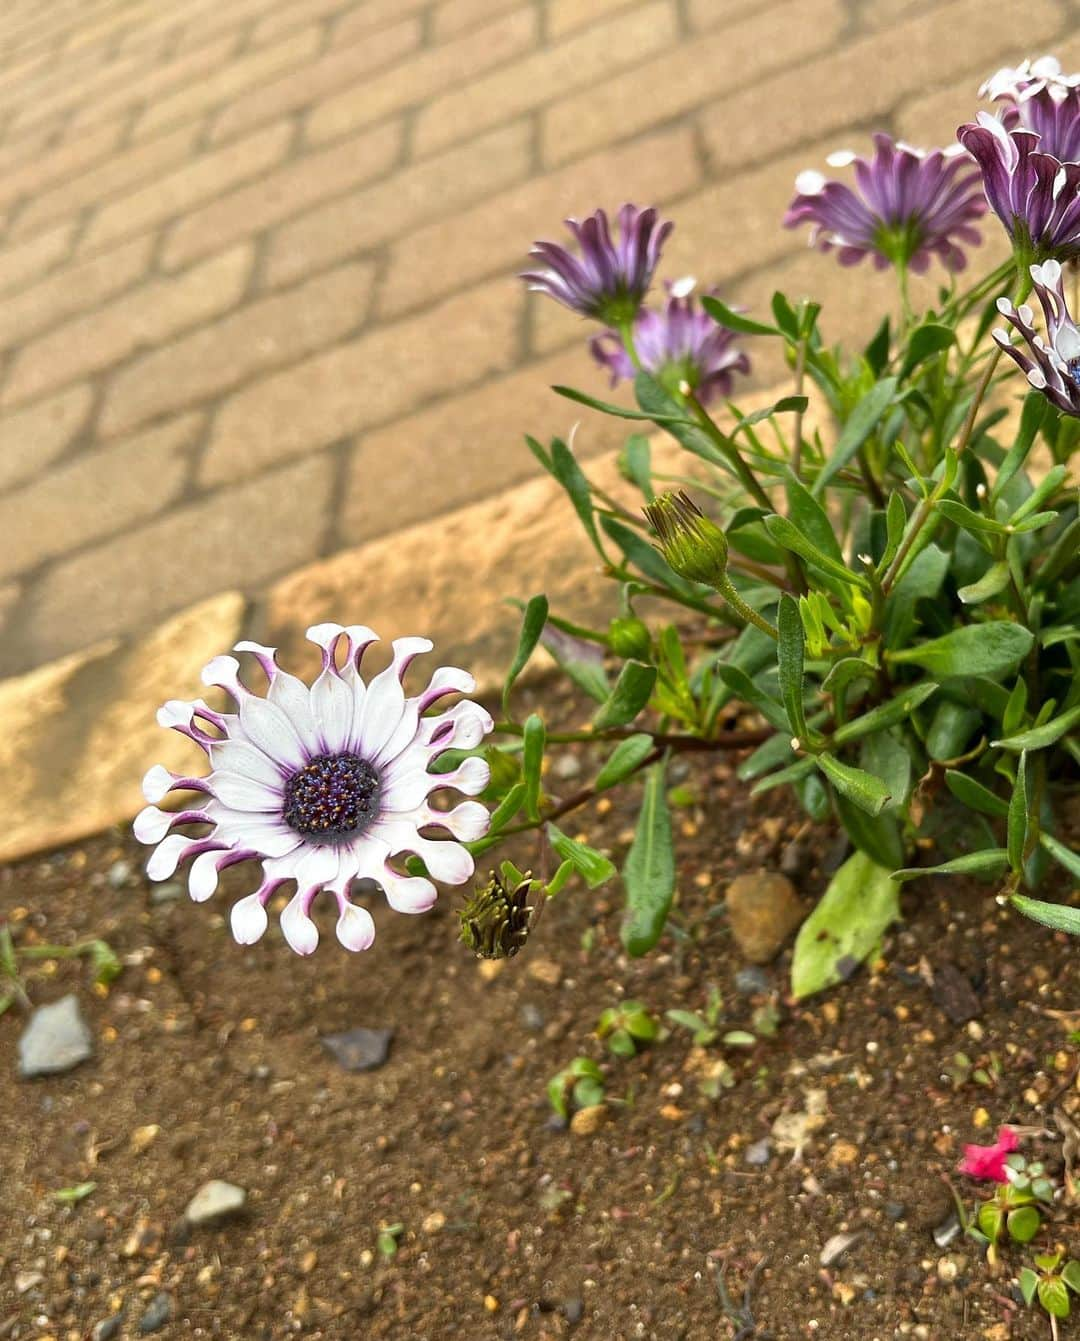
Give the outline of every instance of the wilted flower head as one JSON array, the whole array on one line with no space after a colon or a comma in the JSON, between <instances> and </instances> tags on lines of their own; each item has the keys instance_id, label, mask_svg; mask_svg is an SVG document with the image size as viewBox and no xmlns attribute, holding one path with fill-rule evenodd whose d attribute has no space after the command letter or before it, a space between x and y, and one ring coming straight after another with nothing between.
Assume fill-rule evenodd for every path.
<instances>
[{"instance_id":1,"label":"wilted flower head","mask_svg":"<svg viewBox=\"0 0 1080 1341\"><path fill-rule=\"evenodd\" d=\"M1021 126L1007 127L1002 121L982 111L975 122L962 125L957 132L959 140L980 165L986 197L1013 240L1014 249L1027 258L1052 256L1063 259L1080 253L1080 163L1064 160L1047 151L1039 132Z\"/></svg>"},{"instance_id":2,"label":"wilted flower head","mask_svg":"<svg viewBox=\"0 0 1080 1341\"><path fill-rule=\"evenodd\" d=\"M994 1145L987 1147L969 1144L964 1146L964 1157L959 1166L960 1171L974 1178L1004 1183L1009 1182L1006 1170L1006 1158L1017 1149L1019 1144L1017 1136L1013 1129L1004 1126L999 1129L997 1140Z\"/></svg>"},{"instance_id":3,"label":"wilted flower head","mask_svg":"<svg viewBox=\"0 0 1080 1341\"><path fill-rule=\"evenodd\" d=\"M691 279L668 285L669 299L661 311L642 309L633 327L634 346L642 368L653 375L671 392L677 392L685 383L704 404L718 396L730 395L736 373L749 373L750 357L735 345L735 333L717 322L696 306L692 293L695 282ZM611 331L590 340L590 350L596 360L610 371L612 385L634 376L635 368L620 336Z\"/></svg>"},{"instance_id":4,"label":"wilted flower head","mask_svg":"<svg viewBox=\"0 0 1080 1341\"><path fill-rule=\"evenodd\" d=\"M484 834L489 814L479 802L467 801L446 812L430 807L429 794L445 787L476 796L489 782L489 765L472 756L441 776L428 772L429 764L451 747L474 748L493 724L487 711L464 699L439 715L424 715L441 697L474 689L471 675L451 667L438 668L423 693L407 699L401 682L413 657L433 647L424 637L394 640L392 664L365 684L358 671L363 651L378 638L369 628L331 624L314 625L306 635L322 649L323 669L310 687L277 666L274 649L250 642L237 643L236 650L252 653L269 680L265 698L243 686L236 657L217 656L203 669L203 683L223 688L235 702L236 712L221 714L200 700L166 702L157 721L182 732L207 752L212 770L207 777L182 777L158 765L145 776L143 790L150 805L137 816L133 828L140 841L157 845L146 866L152 880L168 879L182 861L193 858L188 884L192 899L203 902L215 891L221 869L250 858L263 864L262 884L232 907L231 926L238 943L257 942L267 927L266 903L283 883L295 881L295 892L280 918L289 945L301 955L313 952L319 937L309 910L320 891L330 891L338 903L337 937L348 950L364 950L376 934L370 913L349 900L352 881L366 877L378 883L395 911L418 914L431 908L437 893L430 879L402 874L390 862L399 853L415 853L435 880L458 885L473 875L473 858L460 841L436 841L420 833L431 825L464 842ZM168 813L155 805L173 790L203 794L193 808ZM169 831L201 825L201 837ZM337 665L337 651L344 644L343 665Z\"/></svg>"},{"instance_id":5,"label":"wilted flower head","mask_svg":"<svg viewBox=\"0 0 1080 1341\"><path fill-rule=\"evenodd\" d=\"M784 218L786 228L809 222L814 226L810 241L824 252L836 248L842 265L852 265L869 255L880 270L892 265L924 272L934 254L953 272L966 266L966 258L958 243L979 244L980 238L973 224L987 209L978 187L978 177L961 158L944 150L923 151L895 141L883 132L874 135L875 153L871 161L846 151L828 156L827 163L835 167L854 165L857 190L814 171L802 172L796 180L797 193Z\"/></svg>"},{"instance_id":6,"label":"wilted flower head","mask_svg":"<svg viewBox=\"0 0 1080 1341\"><path fill-rule=\"evenodd\" d=\"M531 875L511 872L505 862L502 872L490 871L488 883L477 888L473 896L459 913L461 926L460 939L482 959L499 959L514 957L527 941L531 928L533 909L530 900L534 884Z\"/></svg>"},{"instance_id":7,"label":"wilted flower head","mask_svg":"<svg viewBox=\"0 0 1080 1341\"><path fill-rule=\"evenodd\" d=\"M1043 392L1051 402L1069 415L1080 417L1080 329L1070 314L1065 296L1061 264L1051 260L1030 267L1031 278L1045 315L1046 341L1037 334L1033 325L1034 311L1026 304L1016 307L1007 298L999 298L997 308L1026 341L1027 350L1011 344L1007 332L999 328L991 332L995 341L1023 370L1031 386Z\"/></svg>"},{"instance_id":8,"label":"wilted flower head","mask_svg":"<svg viewBox=\"0 0 1080 1341\"><path fill-rule=\"evenodd\" d=\"M573 310L615 328L634 321L650 285L664 242L674 226L671 222L661 222L656 208L639 209L628 202L618 211L618 237L613 239L606 211L599 209L582 221L570 218L565 222L579 246L580 256L555 243L539 240L529 252L549 268L521 274L532 289L546 293Z\"/></svg>"},{"instance_id":9,"label":"wilted flower head","mask_svg":"<svg viewBox=\"0 0 1080 1341\"><path fill-rule=\"evenodd\" d=\"M656 534L665 560L676 573L689 580L711 585L717 584L725 578L728 556L728 543L723 531L709 518L704 515L683 491L665 493L643 509Z\"/></svg>"}]
</instances>

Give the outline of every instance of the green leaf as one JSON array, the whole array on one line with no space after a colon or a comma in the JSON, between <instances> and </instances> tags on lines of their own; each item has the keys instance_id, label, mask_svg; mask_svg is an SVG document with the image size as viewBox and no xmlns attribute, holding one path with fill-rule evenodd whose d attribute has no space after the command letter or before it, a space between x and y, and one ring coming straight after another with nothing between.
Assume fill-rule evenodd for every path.
<instances>
[{"instance_id":1,"label":"green leaf","mask_svg":"<svg viewBox=\"0 0 1080 1341\"><path fill-rule=\"evenodd\" d=\"M734 1030L726 1032L720 1040L727 1046L742 1047L746 1048L756 1046L758 1040L754 1034L744 1030Z\"/></svg>"},{"instance_id":2,"label":"green leaf","mask_svg":"<svg viewBox=\"0 0 1080 1341\"><path fill-rule=\"evenodd\" d=\"M1042 749L1052 745L1075 726L1080 725L1080 703L1072 708L1040 726L1015 735L991 742L992 746L1016 752Z\"/></svg>"},{"instance_id":3,"label":"green leaf","mask_svg":"<svg viewBox=\"0 0 1080 1341\"><path fill-rule=\"evenodd\" d=\"M488 829L488 836L494 835L517 814L524 802L526 794L526 786L524 782L519 782L512 786L491 816Z\"/></svg>"},{"instance_id":4,"label":"green leaf","mask_svg":"<svg viewBox=\"0 0 1080 1341\"><path fill-rule=\"evenodd\" d=\"M547 826L547 832L552 848L561 859L569 862L583 878L590 889L598 887L612 877L617 872L614 864L605 856L595 849L570 837L549 822Z\"/></svg>"},{"instance_id":5,"label":"green leaf","mask_svg":"<svg viewBox=\"0 0 1080 1341\"><path fill-rule=\"evenodd\" d=\"M1002 1207L995 1202L989 1201L979 1206L976 1217L976 1222L979 1229L991 1243L996 1243L1000 1236L1004 1221L1005 1213Z\"/></svg>"},{"instance_id":6,"label":"green leaf","mask_svg":"<svg viewBox=\"0 0 1080 1341\"><path fill-rule=\"evenodd\" d=\"M770 697L754 683L746 672L737 666L726 663L718 663L715 669L718 677L732 692L736 697L759 712L777 730L785 732L785 736L789 739L791 734L788 716L782 705Z\"/></svg>"},{"instance_id":7,"label":"green leaf","mask_svg":"<svg viewBox=\"0 0 1080 1341\"><path fill-rule=\"evenodd\" d=\"M766 517L763 524L771 538L784 548L793 552L832 576L863 590L869 591L869 582L861 575L853 572L839 559L835 558L819 549L808 536L786 517L776 515Z\"/></svg>"},{"instance_id":8,"label":"green leaf","mask_svg":"<svg viewBox=\"0 0 1080 1341\"><path fill-rule=\"evenodd\" d=\"M920 363L951 346L956 340L955 332L950 327L933 323L925 323L915 329L910 338L899 376L901 380L905 380Z\"/></svg>"},{"instance_id":9,"label":"green leaf","mask_svg":"<svg viewBox=\"0 0 1080 1341\"><path fill-rule=\"evenodd\" d=\"M978 580L960 588L957 593L959 598L964 604L971 605L978 604L997 595L1008 585L1010 578L1010 570L1007 562L1001 561L990 566Z\"/></svg>"},{"instance_id":10,"label":"green leaf","mask_svg":"<svg viewBox=\"0 0 1080 1341\"><path fill-rule=\"evenodd\" d=\"M1032 789L1027 775L1026 754L1021 752L1014 785L1009 804L1007 819L1007 847L1010 865L1013 871L1019 871L1023 865L1031 815Z\"/></svg>"},{"instance_id":11,"label":"green leaf","mask_svg":"<svg viewBox=\"0 0 1080 1341\"><path fill-rule=\"evenodd\" d=\"M528 601L523 614L522 626L517 648L506 677L502 698L503 713L506 718L510 717L509 704L510 694L514 683L527 663L539 640L546 624L548 612L548 602L546 596L541 594L533 597Z\"/></svg>"},{"instance_id":12,"label":"green leaf","mask_svg":"<svg viewBox=\"0 0 1080 1341\"><path fill-rule=\"evenodd\" d=\"M886 546L878 565L879 575L883 574L898 550L907 524L907 513L903 498L899 491L895 490L889 496L886 511Z\"/></svg>"},{"instance_id":13,"label":"green leaf","mask_svg":"<svg viewBox=\"0 0 1080 1341\"><path fill-rule=\"evenodd\" d=\"M539 806L541 783L541 769L546 741L546 729L542 718L534 713L526 720L523 730L523 745L522 764L525 793L523 800L523 806L528 819L535 821L539 819Z\"/></svg>"},{"instance_id":14,"label":"green leaf","mask_svg":"<svg viewBox=\"0 0 1080 1341\"><path fill-rule=\"evenodd\" d=\"M820 496L831 479L848 464L877 426L882 417L893 401L898 383L896 377L888 377L875 384L860 400L846 422L832 453L819 473L813 485L813 494Z\"/></svg>"},{"instance_id":15,"label":"green leaf","mask_svg":"<svg viewBox=\"0 0 1080 1341\"><path fill-rule=\"evenodd\" d=\"M598 731L625 725L632 721L647 705L657 678L657 667L631 660L624 663L609 697L593 717L593 726Z\"/></svg>"},{"instance_id":16,"label":"green leaf","mask_svg":"<svg viewBox=\"0 0 1080 1341\"><path fill-rule=\"evenodd\" d=\"M1040 1277L1037 1272L1028 1267L1023 1267L1019 1274L1019 1285L1025 1304L1030 1307L1035 1296Z\"/></svg>"},{"instance_id":17,"label":"green leaf","mask_svg":"<svg viewBox=\"0 0 1080 1341\"><path fill-rule=\"evenodd\" d=\"M754 321L728 307L718 299L710 295L704 295L701 300L703 309L718 323L732 330L743 334L776 336L783 333L776 327Z\"/></svg>"},{"instance_id":18,"label":"green leaf","mask_svg":"<svg viewBox=\"0 0 1080 1341\"><path fill-rule=\"evenodd\" d=\"M1069 1288L1075 1293L1080 1294L1080 1261L1074 1260L1070 1260L1065 1264L1060 1273L1061 1277Z\"/></svg>"},{"instance_id":19,"label":"green leaf","mask_svg":"<svg viewBox=\"0 0 1080 1341\"><path fill-rule=\"evenodd\" d=\"M678 423L693 427L695 423L684 414L670 414L635 411L623 406L601 400L588 394L564 385L553 385L552 390L561 396L614 417L638 421L649 421L660 424Z\"/></svg>"},{"instance_id":20,"label":"green leaf","mask_svg":"<svg viewBox=\"0 0 1080 1341\"><path fill-rule=\"evenodd\" d=\"M95 939L86 948L89 956L95 983L108 984L118 978L122 971L121 961L108 943L100 939Z\"/></svg>"},{"instance_id":21,"label":"green leaf","mask_svg":"<svg viewBox=\"0 0 1080 1341\"><path fill-rule=\"evenodd\" d=\"M782 699L792 734L801 741L806 741L809 735L804 713L803 696L805 633L798 605L790 594L784 592L780 598L777 617L778 635L777 669Z\"/></svg>"},{"instance_id":22,"label":"green leaf","mask_svg":"<svg viewBox=\"0 0 1080 1341\"><path fill-rule=\"evenodd\" d=\"M1025 1206L1012 1211L1007 1218L1006 1224L1009 1235L1012 1240L1019 1243L1026 1243L1031 1241L1039 1231L1041 1224L1041 1218L1037 1209L1032 1206Z\"/></svg>"},{"instance_id":23,"label":"green leaf","mask_svg":"<svg viewBox=\"0 0 1080 1341\"><path fill-rule=\"evenodd\" d=\"M625 1029L636 1040L646 1042L654 1040L658 1035L660 1027L658 1021L638 1002L624 1002L621 1008Z\"/></svg>"},{"instance_id":24,"label":"green leaf","mask_svg":"<svg viewBox=\"0 0 1080 1341\"><path fill-rule=\"evenodd\" d=\"M624 467L627 474L640 490L647 502L652 502L655 496L651 478L651 449L648 437L640 434L633 434L627 440L620 458L620 465Z\"/></svg>"},{"instance_id":25,"label":"green leaf","mask_svg":"<svg viewBox=\"0 0 1080 1341\"><path fill-rule=\"evenodd\" d=\"M958 758L982 721L982 714L977 708L947 700L938 703L927 732L925 744L929 757L936 761L946 761Z\"/></svg>"},{"instance_id":26,"label":"green leaf","mask_svg":"<svg viewBox=\"0 0 1080 1341\"><path fill-rule=\"evenodd\" d=\"M835 534L834 526L822 506L806 487L789 470L785 483L785 492L788 506L787 513L789 519L812 543L818 550L843 566L843 555Z\"/></svg>"},{"instance_id":27,"label":"green leaf","mask_svg":"<svg viewBox=\"0 0 1080 1341\"><path fill-rule=\"evenodd\" d=\"M1036 512L1043 502L1054 494L1066 478L1067 468L1063 465L1057 465L1050 470L1022 503L1015 510L1009 520L1015 526Z\"/></svg>"},{"instance_id":28,"label":"green leaf","mask_svg":"<svg viewBox=\"0 0 1080 1341\"><path fill-rule=\"evenodd\" d=\"M842 826L856 848L867 855L878 865L891 871L902 866L905 858L905 850L898 822L893 814L885 813L872 817L859 807L854 805L838 792L835 799L837 810Z\"/></svg>"},{"instance_id":29,"label":"green leaf","mask_svg":"<svg viewBox=\"0 0 1080 1341\"><path fill-rule=\"evenodd\" d=\"M1057 904L1033 899L1019 894L1014 894L1009 898L1012 906L1029 918L1053 930L1062 931L1072 935L1080 935L1080 909L1061 904Z\"/></svg>"},{"instance_id":30,"label":"green leaf","mask_svg":"<svg viewBox=\"0 0 1080 1341\"><path fill-rule=\"evenodd\" d=\"M842 725L833 734L832 741L839 745L873 734L908 719L915 710L939 689L934 682L922 682L905 688L894 698Z\"/></svg>"},{"instance_id":31,"label":"green leaf","mask_svg":"<svg viewBox=\"0 0 1080 1341\"><path fill-rule=\"evenodd\" d=\"M857 852L839 868L818 904L800 929L795 945L792 969L792 992L799 999L847 979L850 960L861 962L875 952L887 927L899 918L899 887L886 869L876 864L865 853Z\"/></svg>"},{"instance_id":32,"label":"green leaf","mask_svg":"<svg viewBox=\"0 0 1080 1341\"><path fill-rule=\"evenodd\" d=\"M96 1189L97 1185L96 1181L89 1181L58 1189L52 1192L52 1198L58 1202L69 1205L77 1204L88 1196Z\"/></svg>"},{"instance_id":33,"label":"green leaf","mask_svg":"<svg viewBox=\"0 0 1080 1341\"><path fill-rule=\"evenodd\" d=\"M951 859L934 867L907 868L894 872L894 878L900 882L931 875L998 875L1009 866L1008 854L1005 849L990 848Z\"/></svg>"},{"instance_id":34,"label":"green leaf","mask_svg":"<svg viewBox=\"0 0 1080 1341\"><path fill-rule=\"evenodd\" d=\"M599 792L615 785L637 769L654 748L653 738L646 733L639 733L620 741L597 775L594 784L595 790Z\"/></svg>"},{"instance_id":35,"label":"green leaf","mask_svg":"<svg viewBox=\"0 0 1080 1341\"><path fill-rule=\"evenodd\" d=\"M956 770L946 770L945 775L946 785L955 798L969 808L980 813L1000 818L1008 816L1008 803L980 783L963 773Z\"/></svg>"},{"instance_id":36,"label":"green leaf","mask_svg":"<svg viewBox=\"0 0 1080 1341\"><path fill-rule=\"evenodd\" d=\"M887 657L895 663L919 665L938 678L1000 675L1014 668L1028 652L1033 642L1033 636L1029 630L1009 621L993 621L980 624L962 626L943 636L917 645L911 648L887 653Z\"/></svg>"},{"instance_id":37,"label":"green leaf","mask_svg":"<svg viewBox=\"0 0 1080 1341\"><path fill-rule=\"evenodd\" d=\"M1019 432L1015 442L999 468L990 497L991 504L996 503L1008 485L1024 464L1044 420L1051 411L1049 403L1040 391L1030 391L1027 396L1022 409Z\"/></svg>"},{"instance_id":38,"label":"green leaf","mask_svg":"<svg viewBox=\"0 0 1080 1341\"><path fill-rule=\"evenodd\" d=\"M603 558L603 552L596 527L590 487L582 470L570 448L558 438L552 441L552 468L554 476L566 491L593 545Z\"/></svg>"},{"instance_id":39,"label":"green leaf","mask_svg":"<svg viewBox=\"0 0 1080 1341\"><path fill-rule=\"evenodd\" d=\"M1070 1312L1070 1304L1067 1287L1059 1276L1046 1276L1040 1280L1037 1289L1038 1298L1044 1310L1054 1318L1063 1319L1068 1317Z\"/></svg>"},{"instance_id":40,"label":"green leaf","mask_svg":"<svg viewBox=\"0 0 1080 1341\"><path fill-rule=\"evenodd\" d=\"M892 798L884 782L863 770L843 763L828 753L822 753L814 756L814 761L840 794L857 807L871 816L878 816Z\"/></svg>"},{"instance_id":41,"label":"green leaf","mask_svg":"<svg viewBox=\"0 0 1080 1341\"><path fill-rule=\"evenodd\" d=\"M631 956L638 957L648 952L662 935L675 890L675 866L670 815L664 792L666 767L659 762L649 770L634 838L623 869L623 877L626 887L626 910L621 929L622 945Z\"/></svg>"},{"instance_id":42,"label":"green leaf","mask_svg":"<svg viewBox=\"0 0 1080 1341\"><path fill-rule=\"evenodd\" d=\"M610 686L603 664L603 653L597 645L568 633L549 620L542 633L541 640L544 647L575 684L593 699L602 702L609 696Z\"/></svg>"},{"instance_id":43,"label":"green leaf","mask_svg":"<svg viewBox=\"0 0 1080 1341\"><path fill-rule=\"evenodd\" d=\"M875 681L879 669L872 662L858 657L850 656L842 658L834 663L821 684L821 690L836 695L840 694L853 683L860 679Z\"/></svg>"},{"instance_id":44,"label":"green leaf","mask_svg":"<svg viewBox=\"0 0 1080 1341\"><path fill-rule=\"evenodd\" d=\"M875 378L879 378L888 361L891 339L890 320L887 315L882 321L870 342L864 350L864 358Z\"/></svg>"},{"instance_id":45,"label":"green leaf","mask_svg":"<svg viewBox=\"0 0 1080 1341\"><path fill-rule=\"evenodd\" d=\"M1040 832L1040 843L1051 855L1056 860L1078 880L1080 880L1080 855L1074 852L1053 836L1045 832Z\"/></svg>"}]
</instances>

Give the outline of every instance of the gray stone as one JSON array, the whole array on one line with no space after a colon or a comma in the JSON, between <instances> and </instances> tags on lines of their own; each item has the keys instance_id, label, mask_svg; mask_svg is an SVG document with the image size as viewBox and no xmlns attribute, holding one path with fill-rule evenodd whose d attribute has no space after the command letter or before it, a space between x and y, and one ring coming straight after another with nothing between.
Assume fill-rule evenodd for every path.
<instances>
[{"instance_id":1,"label":"gray stone","mask_svg":"<svg viewBox=\"0 0 1080 1341\"><path fill-rule=\"evenodd\" d=\"M768 1137L764 1137L746 1148L744 1155L745 1162L752 1167L762 1167L768 1164L771 1154L771 1143Z\"/></svg>"},{"instance_id":2,"label":"gray stone","mask_svg":"<svg viewBox=\"0 0 1080 1341\"><path fill-rule=\"evenodd\" d=\"M150 901L152 905L164 905L178 900L184 892L183 885L179 882L174 880L150 885Z\"/></svg>"},{"instance_id":3,"label":"gray stone","mask_svg":"<svg viewBox=\"0 0 1080 1341\"><path fill-rule=\"evenodd\" d=\"M522 1027L530 1032L538 1032L542 1031L546 1023L544 1015L536 1005L531 1003L526 1003L521 1007L520 1016Z\"/></svg>"},{"instance_id":4,"label":"gray stone","mask_svg":"<svg viewBox=\"0 0 1080 1341\"><path fill-rule=\"evenodd\" d=\"M93 1041L91 1033L81 1014L76 996L68 994L56 1002L36 1009L19 1040L19 1071L24 1078L66 1072L93 1055Z\"/></svg>"},{"instance_id":5,"label":"gray stone","mask_svg":"<svg viewBox=\"0 0 1080 1341\"><path fill-rule=\"evenodd\" d=\"M737 877L728 887L726 905L731 931L741 953L754 964L766 964L776 956L789 936L802 922L806 913L790 881L780 873L758 872Z\"/></svg>"},{"instance_id":6,"label":"gray stone","mask_svg":"<svg viewBox=\"0 0 1080 1341\"><path fill-rule=\"evenodd\" d=\"M376 1069L384 1065L388 1057L390 1045L394 1033L393 1029L372 1029L358 1027L351 1030L321 1037L320 1041L344 1069L351 1072L361 1072Z\"/></svg>"},{"instance_id":7,"label":"gray stone","mask_svg":"<svg viewBox=\"0 0 1080 1341\"><path fill-rule=\"evenodd\" d=\"M193 1227L214 1225L240 1212L245 1207L247 1194L243 1188L225 1181L214 1179L202 1185L188 1204L184 1214L187 1222Z\"/></svg>"},{"instance_id":8,"label":"gray stone","mask_svg":"<svg viewBox=\"0 0 1080 1341\"><path fill-rule=\"evenodd\" d=\"M92 1333L92 1341L110 1341L117 1336L123 1323L123 1313L118 1313L100 1321L94 1326Z\"/></svg>"},{"instance_id":9,"label":"gray stone","mask_svg":"<svg viewBox=\"0 0 1080 1341\"><path fill-rule=\"evenodd\" d=\"M823 1267L829 1267L839 1262L859 1237L858 1233L837 1233L830 1237L822 1248L819 1259L820 1263Z\"/></svg>"},{"instance_id":10,"label":"gray stone","mask_svg":"<svg viewBox=\"0 0 1080 1341\"><path fill-rule=\"evenodd\" d=\"M735 988L740 995L747 996L764 995L770 991L771 985L770 978L761 967L754 965L737 970L735 977Z\"/></svg>"},{"instance_id":11,"label":"gray stone","mask_svg":"<svg viewBox=\"0 0 1080 1341\"><path fill-rule=\"evenodd\" d=\"M138 1324L138 1329L141 1334L147 1334L157 1331L169 1321L172 1315L173 1303L171 1296L167 1292L161 1291L153 1298L141 1317Z\"/></svg>"},{"instance_id":12,"label":"gray stone","mask_svg":"<svg viewBox=\"0 0 1080 1341\"><path fill-rule=\"evenodd\" d=\"M108 883L114 888L121 888L128 883L131 877L133 868L130 862L123 860L118 860L112 864L107 874Z\"/></svg>"}]
</instances>

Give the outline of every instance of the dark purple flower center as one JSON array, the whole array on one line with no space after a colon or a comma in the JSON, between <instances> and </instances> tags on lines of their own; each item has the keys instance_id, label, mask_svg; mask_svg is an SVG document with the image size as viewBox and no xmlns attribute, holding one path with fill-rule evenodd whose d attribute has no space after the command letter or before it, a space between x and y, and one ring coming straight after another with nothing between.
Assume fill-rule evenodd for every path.
<instances>
[{"instance_id":1,"label":"dark purple flower center","mask_svg":"<svg viewBox=\"0 0 1080 1341\"><path fill-rule=\"evenodd\" d=\"M306 837L331 841L343 835L352 835L365 829L377 817L380 786L379 775L369 762L352 753L316 756L286 782L284 793L283 819L293 829Z\"/></svg>"}]
</instances>

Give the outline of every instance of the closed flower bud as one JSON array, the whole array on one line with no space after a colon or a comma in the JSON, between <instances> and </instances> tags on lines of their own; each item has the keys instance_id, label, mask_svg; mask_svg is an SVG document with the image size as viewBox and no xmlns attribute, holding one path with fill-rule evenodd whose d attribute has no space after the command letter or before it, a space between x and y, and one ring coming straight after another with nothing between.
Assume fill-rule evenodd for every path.
<instances>
[{"instance_id":1,"label":"closed flower bud","mask_svg":"<svg viewBox=\"0 0 1080 1341\"><path fill-rule=\"evenodd\" d=\"M656 534L661 552L671 568L683 578L716 587L725 578L728 556L728 543L722 530L709 518L704 515L683 491L665 493L644 509L646 515Z\"/></svg>"},{"instance_id":2,"label":"closed flower bud","mask_svg":"<svg viewBox=\"0 0 1080 1341\"><path fill-rule=\"evenodd\" d=\"M648 662L651 649L651 639L648 628L641 619L631 615L613 619L609 625L608 636L608 644L612 652L622 658Z\"/></svg>"},{"instance_id":3,"label":"closed flower bud","mask_svg":"<svg viewBox=\"0 0 1080 1341\"><path fill-rule=\"evenodd\" d=\"M514 957L529 938L534 907L529 902L534 882L528 872L517 884L508 885L497 872L491 871L488 883L475 891L473 896L459 914L461 925L460 939L482 959L502 959Z\"/></svg>"}]
</instances>

